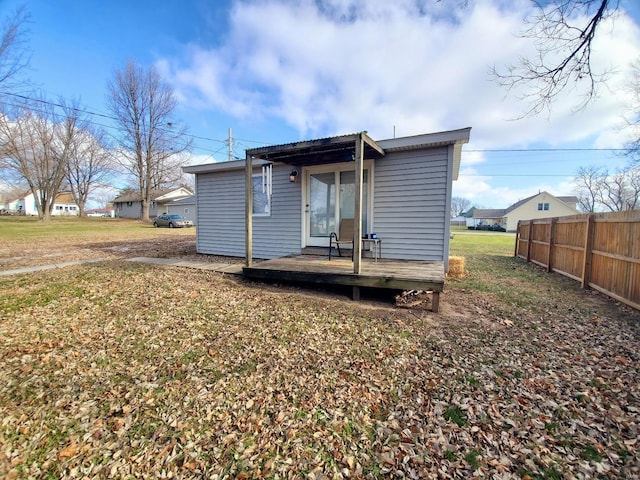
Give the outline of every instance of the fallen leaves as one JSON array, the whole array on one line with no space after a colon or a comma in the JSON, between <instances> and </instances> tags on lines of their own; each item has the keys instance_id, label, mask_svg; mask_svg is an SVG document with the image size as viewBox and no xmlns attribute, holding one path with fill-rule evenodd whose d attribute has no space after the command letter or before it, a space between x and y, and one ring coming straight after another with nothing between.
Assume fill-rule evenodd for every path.
<instances>
[{"instance_id":1,"label":"fallen leaves","mask_svg":"<svg viewBox=\"0 0 640 480\"><path fill-rule=\"evenodd\" d=\"M521 308L511 316L493 296L447 288L442 314L355 303L336 296L230 281L213 273L112 262L2 280L3 294L0 309L0 476L11 478L102 478L106 477L227 478L488 478L632 478L640 475L639 323L617 315L609 304L609 316L581 310L579 297L569 308L543 312ZM51 297L57 285L73 286L79 294Z\"/></svg>"}]
</instances>

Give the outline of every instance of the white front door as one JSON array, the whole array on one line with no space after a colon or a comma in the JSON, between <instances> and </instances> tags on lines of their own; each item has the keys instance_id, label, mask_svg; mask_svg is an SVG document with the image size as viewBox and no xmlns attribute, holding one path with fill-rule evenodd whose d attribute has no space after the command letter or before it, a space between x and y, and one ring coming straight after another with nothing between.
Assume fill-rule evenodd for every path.
<instances>
[{"instance_id":1,"label":"white front door","mask_svg":"<svg viewBox=\"0 0 640 480\"><path fill-rule=\"evenodd\" d=\"M329 236L332 231L338 233L341 218L355 218L355 172L351 163L342 165L331 165L316 167L310 167L304 170L305 182L305 220L306 246L329 246ZM370 199L370 183L371 162L365 162L363 193L363 232L367 232L371 210Z\"/></svg>"}]
</instances>

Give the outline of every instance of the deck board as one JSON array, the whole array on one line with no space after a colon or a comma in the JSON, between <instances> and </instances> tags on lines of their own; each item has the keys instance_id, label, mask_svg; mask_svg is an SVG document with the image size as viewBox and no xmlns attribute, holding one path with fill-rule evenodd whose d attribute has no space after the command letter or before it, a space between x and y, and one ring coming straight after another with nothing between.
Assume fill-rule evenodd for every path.
<instances>
[{"instance_id":1,"label":"deck board","mask_svg":"<svg viewBox=\"0 0 640 480\"><path fill-rule=\"evenodd\" d=\"M443 289L445 280L444 262L410 261L382 259L377 262L369 259L363 260L360 274L353 274L353 264L350 260L342 258L330 260L326 257L303 255L292 257L286 257L258 262L249 267L244 267L243 272L246 277L264 280L302 282L351 286L355 289L360 287L405 290L426 290L435 292L436 297ZM434 297L434 309L438 308Z\"/></svg>"}]
</instances>

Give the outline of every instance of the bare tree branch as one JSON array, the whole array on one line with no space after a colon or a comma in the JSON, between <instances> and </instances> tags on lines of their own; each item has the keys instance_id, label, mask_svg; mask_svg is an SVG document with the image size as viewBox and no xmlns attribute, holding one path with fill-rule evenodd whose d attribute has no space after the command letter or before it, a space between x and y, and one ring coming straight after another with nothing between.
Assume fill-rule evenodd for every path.
<instances>
[{"instance_id":1,"label":"bare tree branch","mask_svg":"<svg viewBox=\"0 0 640 480\"><path fill-rule=\"evenodd\" d=\"M9 89L14 86L18 75L29 64L29 55L26 46L26 25L29 20L29 15L24 6L19 8L10 16L4 20L0 29L0 86L4 89Z\"/></svg>"},{"instance_id":2,"label":"bare tree branch","mask_svg":"<svg viewBox=\"0 0 640 480\"><path fill-rule=\"evenodd\" d=\"M548 2L536 2L536 15L526 21L530 26L521 36L535 40L536 55L529 58L522 58L518 64L510 65L504 73L494 67L492 73L502 86L506 87L510 92L521 88L525 89L520 99L527 101L529 106L524 116L539 114L545 110L550 110L553 103L559 95L567 89L585 86L584 98L576 108L582 109L596 96L598 84L606 79L606 72L595 72L592 66L592 52L593 42L600 25L619 8L619 0L552 0Z\"/></svg>"}]
</instances>

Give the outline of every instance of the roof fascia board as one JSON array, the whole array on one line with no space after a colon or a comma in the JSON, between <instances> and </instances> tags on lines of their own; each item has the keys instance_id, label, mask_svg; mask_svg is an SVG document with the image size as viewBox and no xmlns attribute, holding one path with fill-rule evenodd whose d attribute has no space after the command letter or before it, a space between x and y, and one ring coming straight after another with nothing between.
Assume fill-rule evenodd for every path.
<instances>
[{"instance_id":1,"label":"roof fascia board","mask_svg":"<svg viewBox=\"0 0 640 480\"><path fill-rule=\"evenodd\" d=\"M428 147L461 143L468 143L471 129L472 128L468 127L463 129L425 134L391 139L380 140L376 143L386 151L397 149L415 149Z\"/></svg>"}]
</instances>

